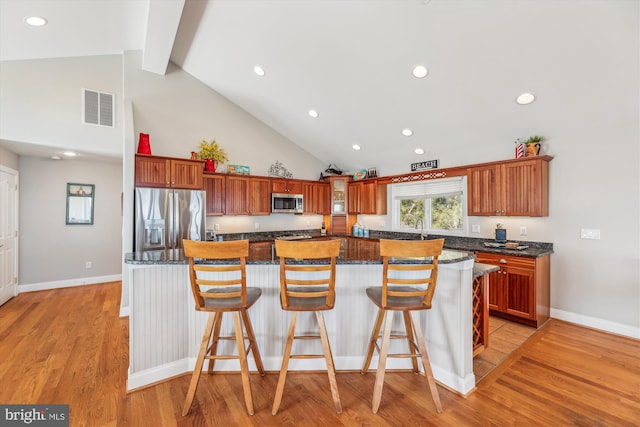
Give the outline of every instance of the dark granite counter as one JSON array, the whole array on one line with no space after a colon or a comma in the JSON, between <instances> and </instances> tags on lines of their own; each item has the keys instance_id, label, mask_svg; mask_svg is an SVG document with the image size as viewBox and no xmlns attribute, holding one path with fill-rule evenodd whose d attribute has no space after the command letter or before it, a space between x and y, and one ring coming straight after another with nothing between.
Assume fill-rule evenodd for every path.
<instances>
[{"instance_id":1,"label":"dark granite counter","mask_svg":"<svg viewBox=\"0 0 640 427\"><path fill-rule=\"evenodd\" d=\"M227 234L223 235L225 240L235 240L246 239L250 241L250 251L247 264L273 264L278 262L272 245L274 238L297 236L316 239L339 238L343 240L337 264L381 264L381 259L379 253L379 239L390 239L415 240L419 239L419 234L381 231L371 230L369 238L357 238L349 236L330 236L322 237L318 230L301 230L299 231L276 232L242 233ZM482 252L502 254L511 256L530 257L536 258L553 254L553 243L548 243L517 241L518 245L528 247L521 250L501 248L486 247L485 243L496 243L488 239L429 235L427 239L445 238L445 242L443 254L440 258L440 263L453 263L473 258L476 252ZM181 250L165 250L130 253L125 255L125 264L186 264L187 260Z\"/></svg>"},{"instance_id":2,"label":"dark granite counter","mask_svg":"<svg viewBox=\"0 0 640 427\"><path fill-rule=\"evenodd\" d=\"M318 237L313 238L322 239L338 238L342 240L340 254L337 260L337 264L381 264L382 260L380 256L378 239L363 239L347 237ZM150 251L130 253L125 255L125 263L146 265L161 264L186 264L188 261L182 250L164 250L160 251ZM275 254L272 240L255 240L250 242L249 256L246 264L275 264L279 262ZM451 250L444 250L439 259L439 263L454 263L474 258L466 251ZM407 260L395 259L393 263L401 263L431 262L427 259L415 259Z\"/></svg>"},{"instance_id":3,"label":"dark granite counter","mask_svg":"<svg viewBox=\"0 0 640 427\"><path fill-rule=\"evenodd\" d=\"M474 262L473 272L473 276L474 278L479 277L492 272L500 270L499 266L492 265L481 263L476 262L475 264Z\"/></svg>"}]
</instances>

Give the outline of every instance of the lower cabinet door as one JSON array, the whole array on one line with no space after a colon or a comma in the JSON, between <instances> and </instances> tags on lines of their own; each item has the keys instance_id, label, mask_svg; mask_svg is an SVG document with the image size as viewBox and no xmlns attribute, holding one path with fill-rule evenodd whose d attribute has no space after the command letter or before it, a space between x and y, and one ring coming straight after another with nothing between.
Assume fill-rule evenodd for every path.
<instances>
[{"instance_id":1,"label":"lower cabinet door","mask_svg":"<svg viewBox=\"0 0 640 427\"><path fill-rule=\"evenodd\" d=\"M504 268L503 283L503 312L512 315L532 320L536 320L535 284L533 271L513 268Z\"/></svg>"}]
</instances>

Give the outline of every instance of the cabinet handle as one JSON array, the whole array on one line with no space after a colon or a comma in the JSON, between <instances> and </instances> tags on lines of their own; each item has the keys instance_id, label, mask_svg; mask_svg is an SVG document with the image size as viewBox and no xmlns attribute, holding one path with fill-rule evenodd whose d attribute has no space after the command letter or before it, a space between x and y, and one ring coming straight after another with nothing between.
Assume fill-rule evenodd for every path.
<instances>
[{"instance_id":1,"label":"cabinet handle","mask_svg":"<svg viewBox=\"0 0 640 427\"><path fill-rule=\"evenodd\" d=\"M499 263L503 264L507 264L507 263L506 259L501 259L500 258Z\"/></svg>"}]
</instances>

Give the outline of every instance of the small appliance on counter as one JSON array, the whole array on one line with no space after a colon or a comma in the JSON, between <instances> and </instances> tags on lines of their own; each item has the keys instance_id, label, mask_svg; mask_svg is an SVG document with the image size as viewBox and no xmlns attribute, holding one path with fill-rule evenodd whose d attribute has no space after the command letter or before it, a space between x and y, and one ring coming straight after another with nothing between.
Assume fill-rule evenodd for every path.
<instances>
[{"instance_id":1,"label":"small appliance on counter","mask_svg":"<svg viewBox=\"0 0 640 427\"><path fill-rule=\"evenodd\" d=\"M495 238L496 242L504 243L508 241L507 240L506 230L501 222L496 225L495 234Z\"/></svg>"}]
</instances>

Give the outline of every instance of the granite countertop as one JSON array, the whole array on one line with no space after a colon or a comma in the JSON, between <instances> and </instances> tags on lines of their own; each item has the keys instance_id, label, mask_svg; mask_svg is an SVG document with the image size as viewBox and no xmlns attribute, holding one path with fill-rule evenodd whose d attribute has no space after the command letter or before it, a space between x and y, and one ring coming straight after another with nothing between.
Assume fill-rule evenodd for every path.
<instances>
[{"instance_id":1,"label":"granite countertop","mask_svg":"<svg viewBox=\"0 0 640 427\"><path fill-rule=\"evenodd\" d=\"M475 262L477 263L474 263L473 272L473 276L474 278L482 276L486 274L500 270L499 266Z\"/></svg>"},{"instance_id":2,"label":"granite countertop","mask_svg":"<svg viewBox=\"0 0 640 427\"><path fill-rule=\"evenodd\" d=\"M337 260L337 264L381 264L382 262L379 251L379 239L361 239L339 236L332 237L323 237L323 239L338 238L342 240L340 254ZM188 260L181 249L161 250L130 253L125 255L125 263L132 264L152 265L157 264L186 264ZM276 264L280 261L275 255L275 251L271 240L250 241L249 255L247 259L247 265L268 264ZM444 249L439 259L440 264L453 263L473 259L473 254L463 251ZM409 263L430 262L430 259L393 259L391 263Z\"/></svg>"},{"instance_id":3,"label":"granite countertop","mask_svg":"<svg viewBox=\"0 0 640 427\"><path fill-rule=\"evenodd\" d=\"M348 236L321 236L318 230L300 230L296 231L244 233L224 234L224 240L235 240L246 239L250 241L250 251L247 264L274 264L278 262L272 248L273 240L280 237L303 236L307 238L339 238L343 240L340 257L336 260L338 264L380 264L379 245L379 239L390 239L415 240L419 239L419 234L370 230L370 238L359 238ZM521 250L489 247L485 247L485 242L496 243L490 239L429 235L428 239L445 238L443 254L440 258L440 263L452 263L474 258L476 252L481 252L533 258L547 256L553 253L553 243L516 241L521 246L528 246ZM130 253L126 253L124 261L128 264L140 264L144 265L163 264L186 264L187 260L182 250L161 250Z\"/></svg>"}]
</instances>

